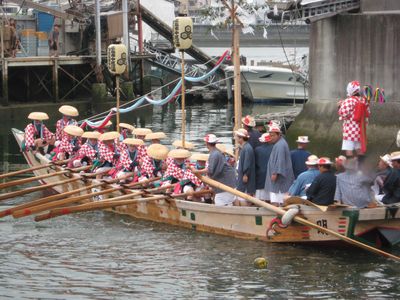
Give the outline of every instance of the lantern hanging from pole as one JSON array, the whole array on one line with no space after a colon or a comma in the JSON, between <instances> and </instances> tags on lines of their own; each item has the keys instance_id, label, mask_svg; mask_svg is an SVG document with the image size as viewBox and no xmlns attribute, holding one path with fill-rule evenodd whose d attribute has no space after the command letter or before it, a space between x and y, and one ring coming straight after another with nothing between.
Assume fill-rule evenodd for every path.
<instances>
[{"instance_id":1,"label":"lantern hanging from pole","mask_svg":"<svg viewBox=\"0 0 400 300\"><path fill-rule=\"evenodd\" d=\"M125 45L123 44L112 44L108 46L107 53L107 65L110 72L110 73L115 74L121 74L125 72L127 64L127 49Z\"/></svg>"},{"instance_id":2,"label":"lantern hanging from pole","mask_svg":"<svg viewBox=\"0 0 400 300\"><path fill-rule=\"evenodd\" d=\"M181 50L187 49L191 47L192 45L192 41L193 23L191 18L189 17L176 17L173 23L173 42L175 47Z\"/></svg>"}]
</instances>

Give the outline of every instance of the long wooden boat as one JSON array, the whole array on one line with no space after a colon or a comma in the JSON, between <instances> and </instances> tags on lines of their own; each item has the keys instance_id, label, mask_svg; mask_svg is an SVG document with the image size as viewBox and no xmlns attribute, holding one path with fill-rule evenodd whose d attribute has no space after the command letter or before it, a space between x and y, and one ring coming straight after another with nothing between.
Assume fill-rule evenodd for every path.
<instances>
[{"instance_id":1,"label":"long wooden boat","mask_svg":"<svg viewBox=\"0 0 400 300\"><path fill-rule=\"evenodd\" d=\"M137 218L179 226L196 230L240 238L259 240L270 242L308 243L313 242L340 242L338 238L328 235L313 228L292 222L288 225L283 225L281 217L261 207L219 207L212 205L181 200L170 198L172 199L143 202L118 207L111 210L115 213L127 215ZM299 215L312 222L341 234L375 246L385 246L400 243L400 206L382 207L359 209L348 207L330 207L324 212L313 206L300 204L299 209ZM96 179L85 181L77 181L63 185L54 187L55 192L62 193L94 183ZM30 167L38 166L49 162L47 158L39 154L34 155L30 152L22 153ZM66 179L65 175L55 175L55 176L43 179L41 183L52 183ZM14 128L12 131L19 145L21 145L23 138L23 132ZM57 171L46 168L34 171L35 176ZM119 191L105 197L113 197L118 196ZM87 194L87 190L80 193ZM79 176L78 173L71 176ZM97 198L90 201L98 201Z\"/></svg>"}]
</instances>

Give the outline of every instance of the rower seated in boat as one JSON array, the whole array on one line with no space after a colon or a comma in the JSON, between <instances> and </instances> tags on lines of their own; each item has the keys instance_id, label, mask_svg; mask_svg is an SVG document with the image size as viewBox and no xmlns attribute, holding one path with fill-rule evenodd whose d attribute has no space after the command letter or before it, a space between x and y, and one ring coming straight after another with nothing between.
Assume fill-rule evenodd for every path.
<instances>
[{"instance_id":1,"label":"rower seated in boat","mask_svg":"<svg viewBox=\"0 0 400 300\"><path fill-rule=\"evenodd\" d=\"M158 177L162 177L164 172L167 168L166 160L168 155L169 150L166 146L159 144L151 144L147 149L147 157L143 160L142 169L143 175L148 179ZM160 181L158 182L153 182L153 185L156 186L160 185Z\"/></svg>"},{"instance_id":2,"label":"rower seated in boat","mask_svg":"<svg viewBox=\"0 0 400 300\"><path fill-rule=\"evenodd\" d=\"M34 152L39 151L43 155L45 154L44 149L45 146L48 146L47 153L49 153L54 147L55 139L54 134L50 132L44 124L43 121L49 119L48 115L43 112L33 112L28 115L28 119L32 120L31 123L26 126L25 130L24 141L22 145L22 151L29 150Z\"/></svg>"},{"instance_id":3,"label":"rower seated in boat","mask_svg":"<svg viewBox=\"0 0 400 300\"><path fill-rule=\"evenodd\" d=\"M121 150L119 159L118 164L115 169L115 177L120 178L124 177L127 172L134 172L133 181L136 182L141 175L140 168L140 159L141 159L138 147L144 144L143 140L131 138L126 138L123 142L124 145L126 145L126 148Z\"/></svg>"},{"instance_id":4,"label":"rower seated in boat","mask_svg":"<svg viewBox=\"0 0 400 300\"><path fill-rule=\"evenodd\" d=\"M112 132L107 132L102 134L99 138L100 142L99 149L100 156L99 157L99 161L95 167L94 172L99 175L95 177L98 179L102 178L105 172L109 171L117 165L120 155L120 150L118 144L119 133L115 131L110 131Z\"/></svg>"},{"instance_id":5,"label":"rower seated in boat","mask_svg":"<svg viewBox=\"0 0 400 300\"><path fill-rule=\"evenodd\" d=\"M121 144L120 143L121 150L123 147L124 149L126 145L123 143L122 142L127 138L128 138L132 137L133 131L135 128L134 126L126 123L119 123L120 133L119 140Z\"/></svg>"},{"instance_id":6,"label":"rower seated in boat","mask_svg":"<svg viewBox=\"0 0 400 300\"><path fill-rule=\"evenodd\" d=\"M217 143L219 144L215 144L216 149L220 151L224 156L227 163L234 168L236 167L236 163L235 156L233 150L228 148L227 145Z\"/></svg>"},{"instance_id":7,"label":"rower seated in boat","mask_svg":"<svg viewBox=\"0 0 400 300\"><path fill-rule=\"evenodd\" d=\"M76 155L80 148L81 144L81 137L83 133L83 129L75 125L69 125L64 128L64 136L61 142L55 150L56 155L53 158L53 160L64 160L72 157Z\"/></svg>"},{"instance_id":8,"label":"rower seated in boat","mask_svg":"<svg viewBox=\"0 0 400 300\"><path fill-rule=\"evenodd\" d=\"M78 122L72 117L77 117L79 114L78 110L74 107L69 105L63 105L59 108L59 112L63 115L61 119L59 119L56 123L56 131L55 136L57 142L58 140L60 143L65 135L64 128L69 125L78 125Z\"/></svg>"},{"instance_id":9,"label":"rower seated in boat","mask_svg":"<svg viewBox=\"0 0 400 300\"><path fill-rule=\"evenodd\" d=\"M144 141L146 135L152 133L151 129L145 128L136 128L133 130L133 134L134 134L136 139L140 139L140 140ZM147 148L145 144L143 143L142 145L138 146L139 153L141 161L141 162L145 160L147 156Z\"/></svg>"},{"instance_id":10,"label":"rower seated in boat","mask_svg":"<svg viewBox=\"0 0 400 300\"><path fill-rule=\"evenodd\" d=\"M198 153L194 153L191 157L190 160L195 161L195 165L191 167L191 171L194 173L195 172L206 173L207 171L209 154ZM207 204L212 204L212 199L209 193L206 195L198 197L193 197L193 201L200 202L209 203ZM209 186L200 181L201 182L200 186L196 186L195 191L201 191L210 190Z\"/></svg>"},{"instance_id":11,"label":"rower seated in boat","mask_svg":"<svg viewBox=\"0 0 400 300\"><path fill-rule=\"evenodd\" d=\"M189 168L189 164L186 160L191 156L191 152L185 149L175 149L168 152L168 157L171 158L168 163L167 169L164 175L163 179L164 183L171 184L175 184L174 194L194 192L195 188L201 186L201 181L193 173ZM193 196L188 196L186 200L192 200Z\"/></svg>"},{"instance_id":12,"label":"rower seated in boat","mask_svg":"<svg viewBox=\"0 0 400 300\"><path fill-rule=\"evenodd\" d=\"M93 132L84 132L81 138L85 138L86 142L82 145L77 154L72 160L72 163L73 167L79 167L83 165L92 165L99 157L99 147L98 140L101 134L99 132L95 131Z\"/></svg>"}]
</instances>

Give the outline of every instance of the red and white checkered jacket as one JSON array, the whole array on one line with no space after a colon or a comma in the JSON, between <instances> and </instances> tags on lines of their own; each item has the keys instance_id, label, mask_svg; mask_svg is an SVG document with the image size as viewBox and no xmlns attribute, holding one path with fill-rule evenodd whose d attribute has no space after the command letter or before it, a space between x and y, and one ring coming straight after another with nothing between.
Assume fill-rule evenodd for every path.
<instances>
[{"instance_id":1,"label":"red and white checkered jacket","mask_svg":"<svg viewBox=\"0 0 400 300\"><path fill-rule=\"evenodd\" d=\"M179 181L188 180L190 181L197 186L201 185L201 181L198 179L190 169L183 169L177 165L174 159L170 158L167 159L167 164L168 164L166 172L164 174L164 178L173 177Z\"/></svg>"},{"instance_id":2,"label":"red and white checkered jacket","mask_svg":"<svg viewBox=\"0 0 400 300\"><path fill-rule=\"evenodd\" d=\"M354 114L357 101L366 101L358 96L352 96L347 98L342 102L338 111L339 116L339 120L343 121L343 125L342 129L343 133L343 140L352 141L361 141L361 132L360 123L354 120ZM369 106L368 109L369 111Z\"/></svg>"},{"instance_id":3,"label":"red and white checkered jacket","mask_svg":"<svg viewBox=\"0 0 400 300\"><path fill-rule=\"evenodd\" d=\"M146 160L148 156L147 151L147 146L145 145L142 145L138 146L138 147L140 159L141 162L144 162L145 158Z\"/></svg>"},{"instance_id":4,"label":"red and white checkered jacket","mask_svg":"<svg viewBox=\"0 0 400 300\"><path fill-rule=\"evenodd\" d=\"M40 135L39 131L38 133L35 126L31 123L26 126L25 131L25 144L26 148L28 148L34 146L34 144L35 140L39 138L43 138L43 140L48 141L53 138L53 133L50 132L44 124L42 124L42 135Z\"/></svg>"},{"instance_id":5,"label":"red and white checkered jacket","mask_svg":"<svg viewBox=\"0 0 400 300\"><path fill-rule=\"evenodd\" d=\"M121 150L121 153L118 164L119 168L124 168L127 170L133 171L131 170L130 169L130 165L131 165L133 161L130 156L129 150L127 149L123 149L125 150ZM138 150L136 150L136 157L134 157L134 159L137 163L139 168L140 154Z\"/></svg>"},{"instance_id":6,"label":"red and white checkered jacket","mask_svg":"<svg viewBox=\"0 0 400 300\"><path fill-rule=\"evenodd\" d=\"M56 131L55 136L57 141L62 141L63 137L66 135L64 131L63 130L66 126L70 125L74 125L78 126L78 122L74 119L71 119L66 121L62 118L63 119L58 120L56 124Z\"/></svg>"},{"instance_id":7,"label":"red and white checkered jacket","mask_svg":"<svg viewBox=\"0 0 400 300\"><path fill-rule=\"evenodd\" d=\"M81 158L87 157L91 160L93 161L97 156L98 158L99 153L98 149L99 149L97 144L97 148L91 145L87 142L86 142L80 149L78 153L78 157Z\"/></svg>"},{"instance_id":8,"label":"red and white checkered jacket","mask_svg":"<svg viewBox=\"0 0 400 300\"><path fill-rule=\"evenodd\" d=\"M67 135L65 136L64 136L59 146L59 153L68 153L71 158L75 153L76 152L72 149L77 145L80 146L81 146L81 139L77 137L76 144L75 146L73 143L73 139L72 139Z\"/></svg>"},{"instance_id":9,"label":"red and white checkered jacket","mask_svg":"<svg viewBox=\"0 0 400 300\"><path fill-rule=\"evenodd\" d=\"M146 157L146 158L142 160L142 164L141 167L143 174L150 178L155 176L157 175L154 175L155 168L154 161L151 157L147 156ZM164 160L161 162L161 166L162 166L166 163Z\"/></svg>"},{"instance_id":10,"label":"red and white checkered jacket","mask_svg":"<svg viewBox=\"0 0 400 300\"><path fill-rule=\"evenodd\" d=\"M120 153L119 150L118 146L114 143L110 145L106 145L105 143L101 143L99 147L100 159L100 160L109 162L115 166L117 164L118 160L116 159L114 159L114 154L119 153Z\"/></svg>"}]
</instances>

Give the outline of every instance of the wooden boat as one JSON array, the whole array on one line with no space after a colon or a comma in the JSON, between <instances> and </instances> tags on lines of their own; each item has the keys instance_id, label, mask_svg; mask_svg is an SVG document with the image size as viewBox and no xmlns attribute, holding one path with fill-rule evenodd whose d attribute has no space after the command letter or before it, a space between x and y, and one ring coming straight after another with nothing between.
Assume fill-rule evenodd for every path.
<instances>
[{"instance_id":1,"label":"wooden boat","mask_svg":"<svg viewBox=\"0 0 400 300\"><path fill-rule=\"evenodd\" d=\"M338 238L327 234L310 227L298 224L294 222L288 225L283 225L281 217L262 207L219 207L212 205L170 198L161 200L140 202L130 205L120 206L110 210L115 213L127 215L137 218L179 226L201 231L214 233L239 238L259 240L270 242L293 242L298 243L321 242L339 242ZM382 207L360 209L337 206L328 207L324 213L318 207L300 204L298 215L314 223L354 239L378 246L394 245L400 241L400 206ZM22 153L30 167L38 166L49 162L47 158L39 154L34 155L30 152ZM54 186L54 190L60 193L79 188L92 183L97 180L88 180L88 182L78 181L59 186ZM65 175L57 175L42 180L42 183L52 183L66 179ZM20 146L23 139L23 132L16 129L11 130ZM56 171L47 168L34 171L36 176ZM120 192L116 192L105 197L116 197ZM71 175L78 177L79 173ZM99 199L92 199L93 202Z\"/></svg>"}]
</instances>

